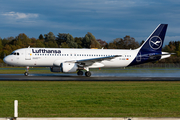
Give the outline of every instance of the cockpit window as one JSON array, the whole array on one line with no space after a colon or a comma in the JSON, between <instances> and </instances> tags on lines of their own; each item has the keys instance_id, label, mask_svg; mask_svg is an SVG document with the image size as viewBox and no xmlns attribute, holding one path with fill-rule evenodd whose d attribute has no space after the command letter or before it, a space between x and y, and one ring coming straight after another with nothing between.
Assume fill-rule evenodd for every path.
<instances>
[{"instance_id":1,"label":"cockpit window","mask_svg":"<svg viewBox=\"0 0 180 120\"><path fill-rule=\"evenodd\" d=\"M9 55L19 55L19 53L17 52L13 52Z\"/></svg>"}]
</instances>

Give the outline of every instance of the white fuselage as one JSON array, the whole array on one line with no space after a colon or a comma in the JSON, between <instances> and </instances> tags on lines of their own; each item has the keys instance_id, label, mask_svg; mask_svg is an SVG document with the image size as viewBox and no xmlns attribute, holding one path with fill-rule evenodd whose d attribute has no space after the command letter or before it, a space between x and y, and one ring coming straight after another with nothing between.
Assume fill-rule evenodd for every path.
<instances>
[{"instance_id":1,"label":"white fuselage","mask_svg":"<svg viewBox=\"0 0 180 120\"><path fill-rule=\"evenodd\" d=\"M90 68L109 67L125 67L129 65L136 57L138 53L138 49L134 50L124 50L104 49L76 49L56 48L23 48L21 49L20 49L13 51L12 55L7 56L5 60L6 63L11 65L20 66L30 66L45 67L60 66L60 62L61 63L68 61L74 61L81 60L98 58L103 57L111 56L115 55L119 55L120 56L113 59L105 60L95 62L88 67Z\"/></svg>"}]
</instances>

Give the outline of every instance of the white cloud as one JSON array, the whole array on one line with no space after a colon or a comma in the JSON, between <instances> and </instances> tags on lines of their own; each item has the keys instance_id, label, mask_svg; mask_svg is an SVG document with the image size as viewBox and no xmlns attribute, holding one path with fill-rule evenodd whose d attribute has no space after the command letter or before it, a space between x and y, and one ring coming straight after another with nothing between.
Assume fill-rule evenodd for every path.
<instances>
[{"instance_id":1,"label":"white cloud","mask_svg":"<svg viewBox=\"0 0 180 120\"><path fill-rule=\"evenodd\" d=\"M8 12L1 14L1 15L9 17L15 19L25 19L36 18L40 15L36 14L28 13L22 13L11 11L12 12Z\"/></svg>"}]
</instances>

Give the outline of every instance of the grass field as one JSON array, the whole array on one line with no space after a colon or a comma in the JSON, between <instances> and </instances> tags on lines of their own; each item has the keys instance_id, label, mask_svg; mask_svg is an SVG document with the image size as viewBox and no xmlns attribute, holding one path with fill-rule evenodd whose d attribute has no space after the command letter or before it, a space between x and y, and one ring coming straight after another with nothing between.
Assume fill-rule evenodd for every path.
<instances>
[{"instance_id":1,"label":"grass field","mask_svg":"<svg viewBox=\"0 0 180 120\"><path fill-rule=\"evenodd\" d=\"M13 106L14 100L18 100L19 104L19 117L180 117L180 82L78 82L65 82L55 81L51 82L21 81L0 81L0 117L13 117Z\"/></svg>"},{"instance_id":2,"label":"grass field","mask_svg":"<svg viewBox=\"0 0 180 120\"><path fill-rule=\"evenodd\" d=\"M26 67L8 67L10 68L6 67L4 68L0 68L0 74L22 74L26 71ZM29 71L31 73L52 73L50 70L50 68L43 67L39 67L38 69L38 67L32 68L30 66Z\"/></svg>"}]
</instances>

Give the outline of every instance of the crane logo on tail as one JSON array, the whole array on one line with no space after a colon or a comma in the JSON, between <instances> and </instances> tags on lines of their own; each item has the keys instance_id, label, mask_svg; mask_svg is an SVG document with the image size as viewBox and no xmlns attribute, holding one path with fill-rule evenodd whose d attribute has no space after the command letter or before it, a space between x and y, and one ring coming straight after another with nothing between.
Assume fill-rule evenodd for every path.
<instances>
[{"instance_id":1,"label":"crane logo on tail","mask_svg":"<svg viewBox=\"0 0 180 120\"><path fill-rule=\"evenodd\" d=\"M156 50L160 48L161 48L162 44L162 41L160 37L158 36L152 36L150 40L149 39L149 44L152 49Z\"/></svg>"}]
</instances>

